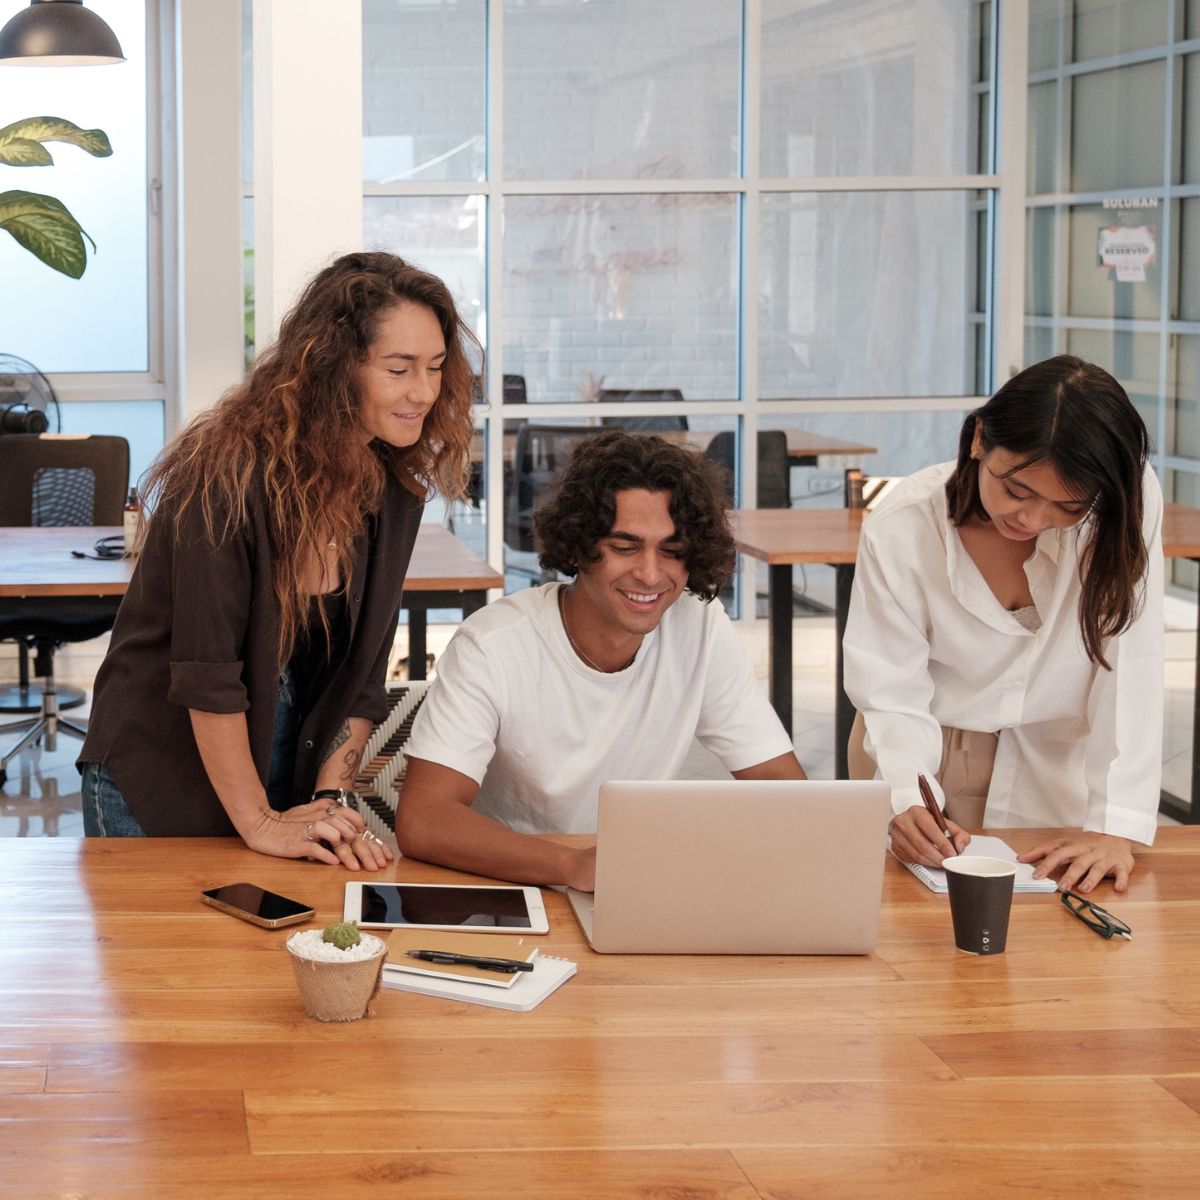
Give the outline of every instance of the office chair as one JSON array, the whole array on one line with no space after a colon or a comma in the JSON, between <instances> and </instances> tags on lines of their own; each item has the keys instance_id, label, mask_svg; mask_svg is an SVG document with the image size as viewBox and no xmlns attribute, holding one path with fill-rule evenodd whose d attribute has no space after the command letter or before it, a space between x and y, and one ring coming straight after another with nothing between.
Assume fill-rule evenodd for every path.
<instances>
[{"instance_id":1,"label":"office chair","mask_svg":"<svg viewBox=\"0 0 1200 1200\"><path fill-rule=\"evenodd\" d=\"M502 402L506 404L522 404L527 403L527 390L525 376L518 374L503 374L502 379ZM487 399L482 378L476 374L474 378L474 393L475 403L480 404L486 403Z\"/></svg>"},{"instance_id":2,"label":"office chair","mask_svg":"<svg viewBox=\"0 0 1200 1200\"><path fill-rule=\"evenodd\" d=\"M686 415L659 415L603 417L600 422L607 427L617 427L632 431L673 431L688 430ZM601 389L596 396L596 402L652 403L673 402L682 402L684 398L681 390L673 388L657 389Z\"/></svg>"},{"instance_id":3,"label":"office chair","mask_svg":"<svg viewBox=\"0 0 1200 1200\"><path fill-rule=\"evenodd\" d=\"M470 475L467 487L466 503L476 510L480 510L485 489L483 462L472 462L470 466ZM525 376L517 374L504 374L503 378L503 404L527 404L527 393ZM476 404L486 404L486 398L483 388L483 382L480 376L474 376L474 395ZM453 518L451 518L451 528L453 531Z\"/></svg>"},{"instance_id":4,"label":"office chair","mask_svg":"<svg viewBox=\"0 0 1200 1200\"><path fill-rule=\"evenodd\" d=\"M781 430L758 431L757 508L790 508L790 468L788 459L786 433ZM729 472L727 480L727 499L730 506L734 504L734 472L735 436L732 431L723 431L715 435L705 450L706 455L721 464Z\"/></svg>"},{"instance_id":5,"label":"office chair","mask_svg":"<svg viewBox=\"0 0 1200 1200\"><path fill-rule=\"evenodd\" d=\"M525 423L519 428L511 470L507 482L504 528L504 541L510 549L529 554L536 549L532 524L533 511L538 496L568 459L578 442L597 434L595 427L537 425ZM546 582L554 577L551 573L507 566L506 570L526 575L539 582Z\"/></svg>"},{"instance_id":6,"label":"office chair","mask_svg":"<svg viewBox=\"0 0 1200 1200\"><path fill-rule=\"evenodd\" d=\"M121 436L0 435L0 525L26 527L120 525L129 479L129 446ZM83 738L87 728L58 715L66 693L66 707L82 703L84 694L77 688L59 690L54 681L53 654L62 643L88 640L111 630L120 600L112 597L33 597L0 599L0 638L17 641L20 649L20 683L0 697L0 705L15 711L36 711L34 716L0 727L0 732L24 730L23 736L0 759L0 784L5 783L8 764L22 749L44 738L47 749L53 749L59 728ZM43 682L30 684L28 673L29 651L34 653L34 672Z\"/></svg>"}]
</instances>

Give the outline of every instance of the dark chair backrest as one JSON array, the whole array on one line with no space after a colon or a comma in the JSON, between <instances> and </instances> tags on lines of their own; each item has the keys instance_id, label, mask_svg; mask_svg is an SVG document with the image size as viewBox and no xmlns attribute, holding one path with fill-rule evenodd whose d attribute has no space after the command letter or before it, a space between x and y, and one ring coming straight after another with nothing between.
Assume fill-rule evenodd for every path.
<instances>
[{"instance_id":1,"label":"dark chair backrest","mask_svg":"<svg viewBox=\"0 0 1200 1200\"><path fill-rule=\"evenodd\" d=\"M508 484L505 511L505 543L514 550L527 551L535 549L532 527L532 516L535 503L540 493L566 463L577 444L599 432L595 427L536 425L527 423L520 425Z\"/></svg>"},{"instance_id":2,"label":"dark chair backrest","mask_svg":"<svg viewBox=\"0 0 1200 1200\"><path fill-rule=\"evenodd\" d=\"M684 430L688 428L686 415L672 415L665 414L624 417L601 417L602 425L627 429L633 431L663 431ZM596 401L606 403L649 403L682 402L684 398L681 390L674 388L656 389L602 389L597 393Z\"/></svg>"},{"instance_id":3,"label":"dark chair backrest","mask_svg":"<svg viewBox=\"0 0 1200 1200\"><path fill-rule=\"evenodd\" d=\"M120 525L128 491L129 471L129 446L126 438L104 435L78 435L14 434L0 436L0 526L63 526Z\"/></svg>"},{"instance_id":4,"label":"dark chair backrest","mask_svg":"<svg viewBox=\"0 0 1200 1200\"><path fill-rule=\"evenodd\" d=\"M527 403L527 391L525 377L519 374L506 374L502 376L503 404L522 404ZM474 395L475 403L486 403L486 397L482 380L480 376L474 376Z\"/></svg>"},{"instance_id":5,"label":"dark chair backrest","mask_svg":"<svg viewBox=\"0 0 1200 1200\"><path fill-rule=\"evenodd\" d=\"M757 508L790 508L789 468L786 433L780 430L767 430L758 432L758 459ZM732 507L734 500L734 476L735 436L732 431L723 431L715 435L706 449L706 454L726 468L729 473L727 481L727 501Z\"/></svg>"}]
</instances>

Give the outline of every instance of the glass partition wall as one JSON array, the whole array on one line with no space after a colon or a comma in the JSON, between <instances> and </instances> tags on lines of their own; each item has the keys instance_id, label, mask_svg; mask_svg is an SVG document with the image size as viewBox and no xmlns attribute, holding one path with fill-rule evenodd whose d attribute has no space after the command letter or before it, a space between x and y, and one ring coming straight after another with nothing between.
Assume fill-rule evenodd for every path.
<instances>
[{"instance_id":1,"label":"glass partition wall","mask_svg":"<svg viewBox=\"0 0 1200 1200\"><path fill-rule=\"evenodd\" d=\"M840 504L843 470L856 465L871 474L902 474L951 455L961 414L992 386L995 206L993 60L997 8L984 0L848 0L834 5L806 0L607 0L459 0L455 3L364 0L364 243L394 250L443 275L487 349L472 503L452 515L456 530L494 562L530 570L530 555L505 507L514 491L516 432L522 424L671 428L727 454L735 468L735 497L747 508L758 500L759 432L782 430L790 440L787 504ZM822 435L816 453L795 453L806 433Z\"/></svg>"},{"instance_id":2,"label":"glass partition wall","mask_svg":"<svg viewBox=\"0 0 1200 1200\"><path fill-rule=\"evenodd\" d=\"M1030 0L1029 33L1025 337L1027 362L1065 351L1100 363L1120 379L1147 422L1167 501L1200 504L1200 423L1196 418L1200 385L1200 61L1200 0ZM1197 586L1194 563L1170 559L1174 582L1193 592Z\"/></svg>"}]
</instances>

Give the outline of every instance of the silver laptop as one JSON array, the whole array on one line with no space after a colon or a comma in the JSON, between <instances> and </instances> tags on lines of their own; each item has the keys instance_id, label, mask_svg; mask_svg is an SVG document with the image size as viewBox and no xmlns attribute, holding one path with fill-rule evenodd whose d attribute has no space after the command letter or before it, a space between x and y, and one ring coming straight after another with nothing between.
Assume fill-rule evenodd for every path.
<instances>
[{"instance_id":1,"label":"silver laptop","mask_svg":"<svg viewBox=\"0 0 1200 1200\"><path fill-rule=\"evenodd\" d=\"M692 781L606 782L598 795L596 893L566 892L590 945L599 952L697 954L866 954L876 947L887 827L891 816L890 787L881 781Z\"/></svg>"}]
</instances>

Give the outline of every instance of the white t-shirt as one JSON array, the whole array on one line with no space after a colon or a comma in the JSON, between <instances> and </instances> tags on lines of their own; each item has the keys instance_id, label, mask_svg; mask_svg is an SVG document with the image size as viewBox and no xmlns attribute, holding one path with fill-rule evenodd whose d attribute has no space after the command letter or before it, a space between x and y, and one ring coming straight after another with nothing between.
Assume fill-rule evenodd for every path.
<instances>
[{"instance_id":1,"label":"white t-shirt","mask_svg":"<svg viewBox=\"0 0 1200 1200\"><path fill-rule=\"evenodd\" d=\"M865 720L867 750L892 788L896 813L921 802L916 784L919 771L936 787L944 727L1000 733L984 817L987 826L1062 826L1112 834L1150 844L1155 833L1161 774L1163 617L1162 494L1152 470L1144 474L1144 535L1149 557L1140 613L1130 627L1103 647L1111 672L1088 661L1079 628L1080 556L1092 531L1091 522L1042 533L1024 567L1041 626L1028 629L996 599L947 516L944 484L955 464L945 463L910 476L864 521L843 648L846 692Z\"/></svg>"},{"instance_id":2,"label":"white t-shirt","mask_svg":"<svg viewBox=\"0 0 1200 1200\"><path fill-rule=\"evenodd\" d=\"M656 629L645 637L631 666L612 674L595 671L582 662L567 642L558 607L559 583L552 583L508 596L475 613L462 624L438 662L437 675L415 722L405 753L455 769L481 784L474 808L520 832L595 832L598 786L611 779L668 779L675 776L696 737L732 771L744 769L791 751L791 743L759 684L719 601L707 604L686 592L667 611Z\"/></svg>"}]
</instances>

